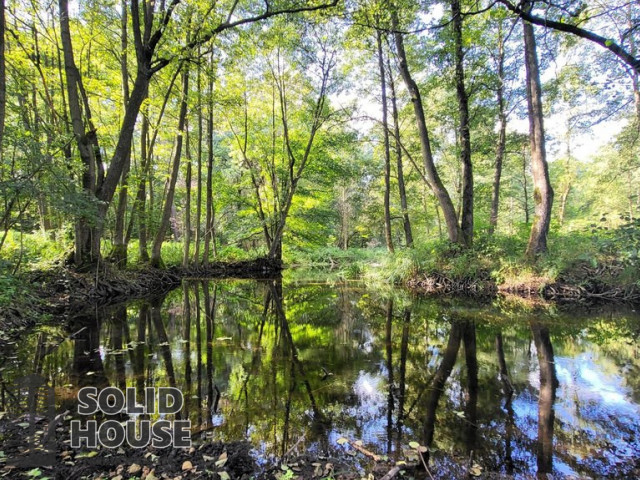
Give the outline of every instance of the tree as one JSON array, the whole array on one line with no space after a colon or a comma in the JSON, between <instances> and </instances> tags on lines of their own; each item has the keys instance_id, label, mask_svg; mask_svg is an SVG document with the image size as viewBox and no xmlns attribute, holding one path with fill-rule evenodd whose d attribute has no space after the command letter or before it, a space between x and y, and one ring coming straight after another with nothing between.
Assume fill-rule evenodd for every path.
<instances>
[{"instance_id":1,"label":"tree","mask_svg":"<svg viewBox=\"0 0 640 480\"><path fill-rule=\"evenodd\" d=\"M384 195L384 212L385 238L387 249L393 253L394 249L393 245L391 227L390 198L390 187L391 167L390 148L388 118L388 111L386 85L386 78L385 65L383 53L383 44L381 32L376 30L376 38L378 62L380 77L380 81L382 108L382 121L384 154L384 182L385 186Z\"/></svg>"},{"instance_id":2,"label":"tree","mask_svg":"<svg viewBox=\"0 0 640 480\"><path fill-rule=\"evenodd\" d=\"M550 18L537 16L531 12L537 3L543 3L546 10L548 2L538 2L535 0L524 1L516 5L509 0L499 0L497 1L529 23L571 34L589 40L610 51L622 61L638 73L640 73L640 60L634 54L633 50L630 52L612 39L599 35L592 31L582 27L578 24L585 21L585 12L587 9L587 3L583 2L579 2L575 11L573 11L560 5L556 6L556 10L560 10L560 16L558 20ZM576 19L575 23L566 22L566 16ZM628 31L630 33L637 28L637 25L632 25ZM612 6L611 10L617 10L616 6ZM594 17L599 16L594 13Z\"/></svg>"},{"instance_id":3,"label":"tree","mask_svg":"<svg viewBox=\"0 0 640 480\"><path fill-rule=\"evenodd\" d=\"M94 168L95 163L100 167L102 162L91 162L92 154L83 127L78 95L73 89L82 89L82 79L75 65L68 25L69 18L67 0L60 0L61 33L69 92L69 109L80 154L85 166L84 190L90 197L94 197L99 202L94 226L84 219L78 224L75 259L77 264L92 263L98 259L106 215L125 167L130 149L135 125L142 103L147 98L151 77L178 58L187 56L200 45L207 44L216 36L225 31L280 15L321 10L337 5L337 0L327 3L277 8L273 8L267 3L265 10L258 14L251 13L237 20L232 20L239 2L234 3L223 20L214 25L208 25L176 54L168 56L159 51L159 47L166 36L180 1L174 0L158 5L152 1L145 1L141 7L138 0L131 0L132 30L136 55L136 70L134 83L115 147L105 174L99 176L96 184ZM89 119L88 103L85 102L85 116ZM205 17L212 18L210 6ZM88 130L94 137L96 131Z\"/></svg>"},{"instance_id":4,"label":"tree","mask_svg":"<svg viewBox=\"0 0 640 480\"><path fill-rule=\"evenodd\" d=\"M392 8L391 15L391 25L394 32L394 38L397 52L400 71L406 87L410 94L413 107L420 140L421 150L426 178L439 203L445 218L449 240L454 243L463 243L463 239L458 221L458 216L450 196L439 175L434 162L421 94L417 84L411 74L404 45L403 33L400 29L397 11Z\"/></svg>"},{"instance_id":5,"label":"tree","mask_svg":"<svg viewBox=\"0 0 640 480\"><path fill-rule=\"evenodd\" d=\"M527 257L534 258L539 254L547 251L547 236L549 231L554 192L550 183L546 155L543 108L539 69L536 48L536 41L532 24L523 20L527 95L527 100L529 119L529 137L531 152L531 162L534 184L535 215L526 252Z\"/></svg>"},{"instance_id":6,"label":"tree","mask_svg":"<svg viewBox=\"0 0 640 480\"><path fill-rule=\"evenodd\" d=\"M474 198L473 189L473 176L471 156L471 140L469 114L469 101L465 83L463 41L463 21L460 0L451 0L452 21L454 36L455 80L459 111L459 136L461 145L460 152L460 158L463 170L462 175L462 209L460 221L463 240L466 245L470 246L473 239L473 228L474 224L473 209Z\"/></svg>"}]
</instances>

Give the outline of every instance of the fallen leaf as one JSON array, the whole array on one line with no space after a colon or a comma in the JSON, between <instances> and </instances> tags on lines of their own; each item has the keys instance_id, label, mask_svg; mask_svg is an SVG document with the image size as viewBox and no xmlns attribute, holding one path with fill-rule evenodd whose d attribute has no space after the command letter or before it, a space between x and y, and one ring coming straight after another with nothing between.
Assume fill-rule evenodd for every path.
<instances>
[{"instance_id":1,"label":"fallen leaf","mask_svg":"<svg viewBox=\"0 0 640 480\"><path fill-rule=\"evenodd\" d=\"M475 477L480 476L482 473L482 467L476 463L475 462L469 471L469 474Z\"/></svg>"},{"instance_id":2,"label":"fallen leaf","mask_svg":"<svg viewBox=\"0 0 640 480\"><path fill-rule=\"evenodd\" d=\"M218 472L218 476L220 477L220 480L229 480L231 479L230 475L226 472L224 471L220 471L222 472Z\"/></svg>"},{"instance_id":3,"label":"fallen leaf","mask_svg":"<svg viewBox=\"0 0 640 480\"><path fill-rule=\"evenodd\" d=\"M348 443L348 439L345 438L345 437L341 437L337 439L337 443L340 445L342 445Z\"/></svg>"},{"instance_id":4,"label":"fallen leaf","mask_svg":"<svg viewBox=\"0 0 640 480\"><path fill-rule=\"evenodd\" d=\"M190 470L194 467L193 466L191 462L187 460L182 465L182 471Z\"/></svg>"},{"instance_id":5,"label":"fallen leaf","mask_svg":"<svg viewBox=\"0 0 640 480\"><path fill-rule=\"evenodd\" d=\"M215 466L218 467L222 467L226 464L227 460L227 452L225 451L219 456L217 461L215 462Z\"/></svg>"},{"instance_id":6,"label":"fallen leaf","mask_svg":"<svg viewBox=\"0 0 640 480\"><path fill-rule=\"evenodd\" d=\"M142 467L138 464L134 463L129 466L128 471L127 469L128 474L133 475L138 474L142 469Z\"/></svg>"}]
</instances>

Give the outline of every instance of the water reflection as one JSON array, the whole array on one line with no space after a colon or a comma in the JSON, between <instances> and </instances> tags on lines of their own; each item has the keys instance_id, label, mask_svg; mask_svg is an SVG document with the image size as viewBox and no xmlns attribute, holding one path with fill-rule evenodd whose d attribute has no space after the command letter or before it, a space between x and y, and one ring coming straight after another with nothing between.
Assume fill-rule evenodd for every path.
<instances>
[{"instance_id":1,"label":"water reflection","mask_svg":"<svg viewBox=\"0 0 640 480\"><path fill-rule=\"evenodd\" d=\"M251 440L263 456L309 451L327 455L345 450L335 441L341 436L363 441L371 451L399 459L410 440L428 445L433 474L448 477L458 464L464 473L470 459L485 471L513 474L609 476L632 476L640 453L638 424L640 388L633 373L640 369L640 356L633 335L639 331L637 315L621 313L613 320L600 317L578 318L521 307L504 307L449 300L414 299L399 291L381 293L349 284L283 284L279 281L203 281L188 282L167 296L113 307L76 320L71 329L73 337L54 346L47 345L43 331L34 333L19 345L17 361L5 365L4 380L32 371L46 375L54 386L61 407L75 410L76 391L84 385L136 387L140 395L145 387L172 386L182 389L186 403L181 415L192 420L195 439Z\"/></svg>"}]
</instances>

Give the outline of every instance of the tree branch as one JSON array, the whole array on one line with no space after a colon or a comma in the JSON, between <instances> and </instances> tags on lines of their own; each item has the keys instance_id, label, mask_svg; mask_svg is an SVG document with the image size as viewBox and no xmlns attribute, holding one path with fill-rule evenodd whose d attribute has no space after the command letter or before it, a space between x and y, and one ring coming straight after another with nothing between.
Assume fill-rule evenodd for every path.
<instances>
[{"instance_id":1,"label":"tree branch","mask_svg":"<svg viewBox=\"0 0 640 480\"><path fill-rule=\"evenodd\" d=\"M640 60L628 52L623 47L612 40L601 36L593 32L572 24L552 20L534 15L522 9L521 5L515 5L508 0L497 0L509 10L530 23L537 25L572 34L591 41L610 51L636 72L640 74Z\"/></svg>"}]
</instances>

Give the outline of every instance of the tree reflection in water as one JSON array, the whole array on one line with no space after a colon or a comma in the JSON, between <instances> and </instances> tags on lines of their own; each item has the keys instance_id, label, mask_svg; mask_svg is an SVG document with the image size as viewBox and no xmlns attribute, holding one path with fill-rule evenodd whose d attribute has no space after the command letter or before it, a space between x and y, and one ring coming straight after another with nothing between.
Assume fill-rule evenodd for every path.
<instances>
[{"instance_id":1,"label":"tree reflection in water","mask_svg":"<svg viewBox=\"0 0 640 480\"><path fill-rule=\"evenodd\" d=\"M640 456L639 404L640 385L626 373L640 370L636 344L628 343L638 329L638 318L620 313L616 320L579 318L575 313L550 324L543 312L513 311L454 299L415 299L398 290L380 292L349 283L325 284L272 281L200 280L188 282L169 295L96 310L97 314L78 317L71 328L73 337L52 348L41 332L23 340L13 376L36 371L53 381L62 405L72 410L78 387L136 386L141 403L145 387L175 386L183 390L186 402L182 413L194 425L194 439L251 440L262 454L282 456L287 453L345 454L335 440L341 436L363 441L368 449L400 460L409 441L418 441L433 448L429 461L446 472L452 458L458 458L463 474L471 456L486 471L511 474L572 472L576 475L603 476L612 470L633 477L632 455ZM11 380L12 369L6 367L2 378ZM607 402L613 391L617 402Z\"/></svg>"}]
</instances>

